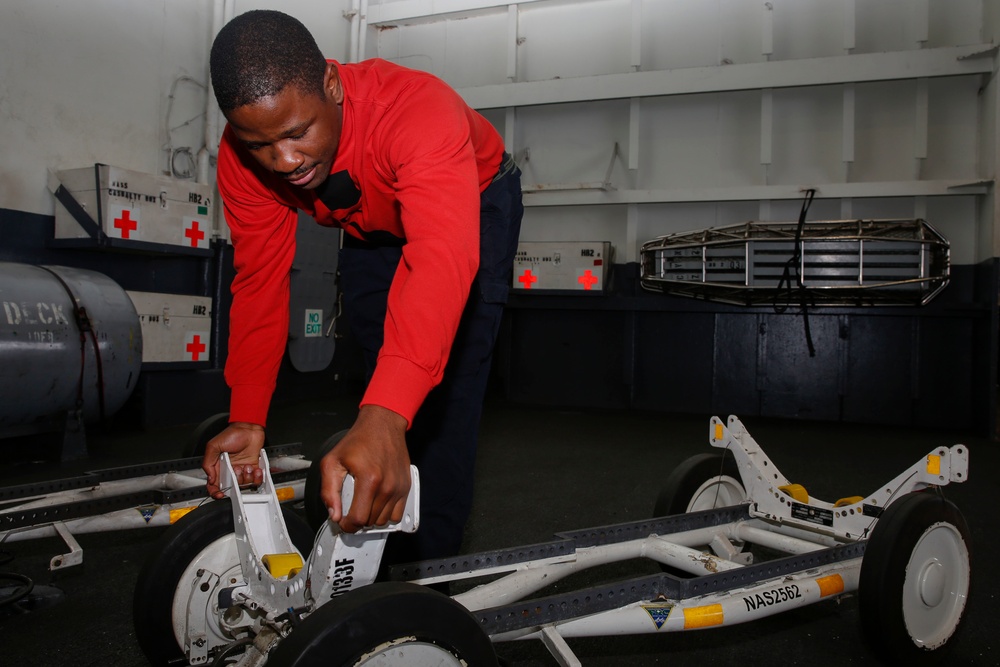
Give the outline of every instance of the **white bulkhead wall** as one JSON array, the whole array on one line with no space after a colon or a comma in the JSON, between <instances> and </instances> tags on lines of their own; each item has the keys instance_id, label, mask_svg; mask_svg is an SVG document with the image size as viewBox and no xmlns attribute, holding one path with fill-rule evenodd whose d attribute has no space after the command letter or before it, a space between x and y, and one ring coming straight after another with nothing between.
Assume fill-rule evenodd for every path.
<instances>
[{"instance_id":1,"label":"white bulkhead wall","mask_svg":"<svg viewBox=\"0 0 1000 667\"><path fill-rule=\"evenodd\" d=\"M208 42L206 31L211 19L211 2L156 0L133 2L118 0L89 0L85 2L62 2L55 0L5 0L0 15L0 41L4 53L0 61L0 208L50 215L54 212L53 198L46 188L48 170L81 168L100 162L146 173L161 174L167 167L167 124L173 145L197 151L201 143ZM168 102L172 92L174 98L168 114ZM182 170L190 165L177 161Z\"/></svg>"},{"instance_id":2,"label":"white bulkhead wall","mask_svg":"<svg viewBox=\"0 0 1000 667\"><path fill-rule=\"evenodd\" d=\"M291 0L279 3L256 0L90 0L86 3L51 0L7 0L0 25L4 54L0 68L0 175L0 208L44 214L54 211L46 172L102 162L153 174L169 169L166 147L200 150L204 141L208 49L216 3L230 16L260 7L279 7L306 22L327 56L350 61L363 40L363 56L377 56L436 73L456 87L499 128L523 168L527 208L523 240L611 241L621 262L635 260L640 243L662 234L750 220L795 220L803 187L819 188L809 219L924 216L951 240L954 263L971 263L1000 255L999 206L992 188L1000 146L994 42L1000 30L1000 0L523 0L511 5L488 0Z\"/></svg>"},{"instance_id":3,"label":"white bulkhead wall","mask_svg":"<svg viewBox=\"0 0 1000 667\"><path fill-rule=\"evenodd\" d=\"M366 53L436 73L453 85L500 129L524 172L526 211L521 240L608 240L617 248L617 261L635 261L640 243L659 235L750 220L797 220L803 188L819 189L809 219L925 217L952 241L952 262L966 265L999 255L992 183L997 155L995 57L992 45L1000 12L994 0L527 0L510 5L482 0L370 0L365 13L368 33Z\"/></svg>"},{"instance_id":4,"label":"white bulkhead wall","mask_svg":"<svg viewBox=\"0 0 1000 667\"><path fill-rule=\"evenodd\" d=\"M142 173L163 174L171 169L167 148L188 150L194 158L204 145L209 53L215 4L229 17L252 9L277 5L311 25L322 50L331 57L347 60L351 24L343 15L352 2L317 2L313 0L285 0L281 3L240 0L111 0L4 0L0 9L0 142L0 209L46 215L54 214L54 200L47 188L48 172L103 163ZM185 172L193 167L183 152L174 159L174 168Z\"/></svg>"}]
</instances>

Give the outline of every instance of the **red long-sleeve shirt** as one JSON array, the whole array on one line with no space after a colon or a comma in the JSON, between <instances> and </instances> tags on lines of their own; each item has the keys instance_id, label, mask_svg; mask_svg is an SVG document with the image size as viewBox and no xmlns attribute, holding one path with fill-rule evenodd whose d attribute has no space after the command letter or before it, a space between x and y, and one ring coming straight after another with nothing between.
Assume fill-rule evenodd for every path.
<instances>
[{"instance_id":1,"label":"red long-sleeve shirt","mask_svg":"<svg viewBox=\"0 0 1000 667\"><path fill-rule=\"evenodd\" d=\"M264 424L286 342L289 320L289 273L295 251L296 208L307 211L321 224L342 227L347 233L362 239L365 232L382 231L404 239L402 259L390 286L383 344L374 375L360 403L384 406L411 421L429 391L440 381L479 260L480 196L498 170L505 147L495 128L438 78L377 59L357 64L335 64L344 90L342 131L331 174L346 170L361 193L359 203L347 209L330 211L312 190L296 188L257 164L227 126L220 144L217 177L234 248L237 275L233 282L229 350L225 373L231 392L230 420Z\"/></svg>"}]
</instances>

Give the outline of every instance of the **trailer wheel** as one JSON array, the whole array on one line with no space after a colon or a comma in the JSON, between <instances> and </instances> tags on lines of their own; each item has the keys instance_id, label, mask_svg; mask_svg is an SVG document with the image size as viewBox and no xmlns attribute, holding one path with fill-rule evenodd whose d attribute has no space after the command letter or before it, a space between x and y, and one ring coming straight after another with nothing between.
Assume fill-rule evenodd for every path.
<instances>
[{"instance_id":1,"label":"trailer wheel","mask_svg":"<svg viewBox=\"0 0 1000 667\"><path fill-rule=\"evenodd\" d=\"M202 421L194 430L185 445L183 452L184 458L202 457L210 440L221 433L229 424L229 412L223 412L211 416ZM269 443L265 434L265 448Z\"/></svg>"},{"instance_id":2,"label":"trailer wheel","mask_svg":"<svg viewBox=\"0 0 1000 667\"><path fill-rule=\"evenodd\" d=\"M217 588L230 586L232 577L241 578L230 499L221 499L200 507L186 515L165 531L153 545L151 557L146 560L136 582L133 600L133 619L137 642L152 666L157 667L187 663L183 652L184 630L193 584L197 577L197 571L204 568L221 576ZM302 553L308 554L312 547L314 534L305 522L288 508L281 507L291 540ZM204 616L205 633L226 641L232 641L213 620L214 615L209 607ZM208 606L218 598L214 589L205 599L209 600Z\"/></svg>"},{"instance_id":3,"label":"trailer wheel","mask_svg":"<svg viewBox=\"0 0 1000 667\"><path fill-rule=\"evenodd\" d=\"M746 495L737 466L732 457L719 453L706 453L690 457L677 466L668 477L654 507L654 515L658 517L742 504L746 499Z\"/></svg>"},{"instance_id":4,"label":"trailer wheel","mask_svg":"<svg viewBox=\"0 0 1000 667\"><path fill-rule=\"evenodd\" d=\"M746 502L746 494L734 459L722 453L705 453L690 457L676 466L667 478L654 506L654 517L661 517L736 505ZM690 578L692 574L661 563L662 571L677 577ZM746 551L749 545L735 540L733 544L739 551Z\"/></svg>"},{"instance_id":5,"label":"trailer wheel","mask_svg":"<svg viewBox=\"0 0 1000 667\"><path fill-rule=\"evenodd\" d=\"M320 447L314 456L306 476L304 491L304 503L306 520L314 531L318 531L327 520L329 516L327 508L320 497L321 481L320 460L339 443L349 430L345 429L336 433L328 438Z\"/></svg>"},{"instance_id":6,"label":"trailer wheel","mask_svg":"<svg viewBox=\"0 0 1000 667\"><path fill-rule=\"evenodd\" d=\"M208 442L217 435L221 433L229 424L229 412L223 412L211 416L202 421L194 430L185 446L183 453L186 458L203 456Z\"/></svg>"},{"instance_id":7,"label":"trailer wheel","mask_svg":"<svg viewBox=\"0 0 1000 667\"><path fill-rule=\"evenodd\" d=\"M858 590L861 627L866 640L878 656L890 664L933 664L945 659L945 650L952 647L965 610L970 584L970 538L966 521L956 506L942 496L928 492L915 492L891 504L880 517L868 542L862 564Z\"/></svg>"},{"instance_id":8,"label":"trailer wheel","mask_svg":"<svg viewBox=\"0 0 1000 667\"><path fill-rule=\"evenodd\" d=\"M349 667L374 666L424 667L497 666L497 660L490 640L469 611L445 595L416 584L392 582L374 584L354 590L323 605L305 619L268 654L268 667Z\"/></svg>"}]
</instances>

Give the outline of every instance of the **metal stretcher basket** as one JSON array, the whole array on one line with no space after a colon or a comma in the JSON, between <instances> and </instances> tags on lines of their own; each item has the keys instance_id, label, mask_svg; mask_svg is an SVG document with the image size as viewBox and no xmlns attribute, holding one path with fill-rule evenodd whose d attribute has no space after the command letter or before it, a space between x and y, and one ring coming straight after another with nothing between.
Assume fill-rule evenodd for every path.
<instances>
[{"instance_id":1,"label":"metal stretcher basket","mask_svg":"<svg viewBox=\"0 0 1000 667\"><path fill-rule=\"evenodd\" d=\"M795 292L795 300L818 306L925 305L946 287L950 273L950 250L948 241L924 219L820 221L801 224L793 222L750 222L724 227L666 235L644 243L640 250L642 286L648 290L741 305L768 305L781 302Z\"/></svg>"}]
</instances>

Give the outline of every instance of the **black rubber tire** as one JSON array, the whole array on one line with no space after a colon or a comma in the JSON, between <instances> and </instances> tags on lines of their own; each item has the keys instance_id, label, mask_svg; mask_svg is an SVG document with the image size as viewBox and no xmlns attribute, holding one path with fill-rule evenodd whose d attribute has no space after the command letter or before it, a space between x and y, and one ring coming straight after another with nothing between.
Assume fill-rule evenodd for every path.
<instances>
[{"instance_id":1,"label":"black rubber tire","mask_svg":"<svg viewBox=\"0 0 1000 667\"><path fill-rule=\"evenodd\" d=\"M229 412L223 412L211 416L202 421L193 431L185 447L183 454L185 458L198 457L203 456L208 442L217 435L221 433L229 424Z\"/></svg>"},{"instance_id":2,"label":"black rubber tire","mask_svg":"<svg viewBox=\"0 0 1000 667\"><path fill-rule=\"evenodd\" d=\"M218 539L234 532L234 526L230 500L227 498L211 502L187 514L164 532L152 547L150 556L145 562L138 576L133 597L133 619L137 642L153 667L165 667L184 662L184 653L174 637L171 609L183 571L204 549ZM315 534L301 517L284 505L281 509L293 543L306 558L311 551Z\"/></svg>"},{"instance_id":3,"label":"black rubber tire","mask_svg":"<svg viewBox=\"0 0 1000 667\"><path fill-rule=\"evenodd\" d=\"M860 575L858 592L859 612L862 634L874 653L887 664L926 665L945 663L959 631L966 607L971 569L971 543L967 524L959 509L944 497L929 491L911 493L891 504L880 517L867 544ZM958 614L952 629L943 629L944 637L934 649L919 646L907 628L904 607L904 587L909 583L912 592L916 580L912 578L907 583L908 569L911 564L917 569L920 563L911 563L918 545L931 528L936 526L955 530L945 534L955 541L954 547L964 544L965 554L970 558L945 565L965 569L965 581L947 576L942 587L948 593L942 600L942 612ZM928 605L926 609L933 609L938 605Z\"/></svg>"},{"instance_id":4,"label":"black rubber tire","mask_svg":"<svg viewBox=\"0 0 1000 667\"><path fill-rule=\"evenodd\" d=\"M194 430L184 448L183 453L184 458L202 457L210 440L221 433L229 424L229 412L223 412L211 416L202 421ZM265 448L269 442L265 435Z\"/></svg>"},{"instance_id":5,"label":"black rubber tire","mask_svg":"<svg viewBox=\"0 0 1000 667\"><path fill-rule=\"evenodd\" d=\"M654 517L661 517L687 513L698 489L705 483L722 475L731 477L742 485L737 465L731 456L727 456L723 453L703 453L688 458L675 467L665 482L654 507ZM678 578L692 578L693 574L661 563L661 570ZM723 504L713 504L713 508L723 506ZM743 544L739 548L746 549L749 545ZM709 509L707 506L699 509Z\"/></svg>"},{"instance_id":6,"label":"black rubber tire","mask_svg":"<svg viewBox=\"0 0 1000 667\"><path fill-rule=\"evenodd\" d=\"M422 586L400 582L374 584L354 590L325 604L301 622L268 656L268 667L351 667L368 664L367 660L359 662L363 656L388 642L400 641L395 647L405 650L406 644L433 644L472 667L497 667L497 659L489 638L469 611L447 596ZM410 667L400 662L400 667Z\"/></svg>"},{"instance_id":7,"label":"black rubber tire","mask_svg":"<svg viewBox=\"0 0 1000 667\"><path fill-rule=\"evenodd\" d=\"M345 429L336 433L328 438L319 448L312 460L307 473L304 489L304 504L306 521L315 532L328 520L329 515L328 510L320 497L321 479L320 461L349 431Z\"/></svg>"},{"instance_id":8,"label":"black rubber tire","mask_svg":"<svg viewBox=\"0 0 1000 667\"><path fill-rule=\"evenodd\" d=\"M727 456L722 453L704 453L687 458L673 470L665 482L654 507L654 516L659 517L685 513L689 511L689 506L697 490L706 482L722 475L731 477L742 485L737 466L732 456Z\"/></svg>"}]
</instances>

